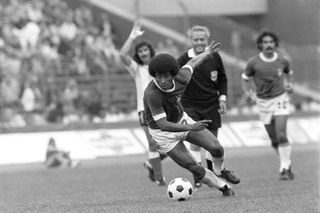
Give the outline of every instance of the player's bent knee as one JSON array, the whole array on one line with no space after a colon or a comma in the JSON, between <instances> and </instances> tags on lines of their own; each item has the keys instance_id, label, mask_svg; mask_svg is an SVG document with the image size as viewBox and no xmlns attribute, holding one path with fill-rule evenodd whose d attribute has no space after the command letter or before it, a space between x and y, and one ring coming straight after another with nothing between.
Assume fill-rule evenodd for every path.
<instances>
[{"instance_id":1,"label":"player's bent knee","mask_svg":"<svg viewBox=\"0 0 320 213\"><path fill-rule=\"evenodd\" d=\"M197 164L191 164L189 165L188 166L188 170L193 174L195 179L200 181L201 180L202 180L205 175L205 171L204 167L201 166Z\"/></svg>"},{"instance_id":2,"label":"player's bent knee","mask_svg":"<svg viewBox=\"0 0 320 213\"><path fill-rule=\"evenodd\" d=\"M282 131L279 135L279 144L284 144L288 143L288 139L285 133L283 132Z\"/></svg>"},{"instance_id":3,"label":"player's bent knee","mask_svg":"<svg viewBox=\"0 0 320 213\"><path fill-rule=\"evenodd\" d=\"M218 158L220 158L224 156L224 149L221 145L217 145L215 148L209 151L213 157Z\"/></svg>"}]
</instances>

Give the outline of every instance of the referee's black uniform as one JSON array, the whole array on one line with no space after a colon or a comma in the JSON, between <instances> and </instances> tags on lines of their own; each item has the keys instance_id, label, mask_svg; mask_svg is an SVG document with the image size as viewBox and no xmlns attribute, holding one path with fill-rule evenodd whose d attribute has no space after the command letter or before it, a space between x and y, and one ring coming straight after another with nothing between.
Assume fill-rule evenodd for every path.
<instances>
[{"instance_id":1,"label":"referee's black uniform","mask_svg":"<svg viewBox=\"0 0 320 213\"><path fill-rule=\"evenodd\" d=\"M206 119L211 119L212 123L207 127L212 131L217 132L217 129L221 127L221 116L219 112L219 97L222 95L227 96L227 75L226 77L224 66L220 56L216 51L213 56L207 59L201 64L195 68L193 73L192 78L187 87L182 97L182 104L185 110L190 117L196 121ZM194 54L192 49L191 49L178 58L178 63L181 68L184 65L191 59Z\"/></svg>"}]
</instances>

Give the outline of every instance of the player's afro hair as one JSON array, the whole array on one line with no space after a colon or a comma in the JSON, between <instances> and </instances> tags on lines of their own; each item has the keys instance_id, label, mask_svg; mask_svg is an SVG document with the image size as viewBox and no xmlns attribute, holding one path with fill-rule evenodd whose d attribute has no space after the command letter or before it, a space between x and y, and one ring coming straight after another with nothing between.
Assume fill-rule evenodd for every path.
<instances>
[{"instance_id":1,"label":"player's afro hair","mask_svg":"<svg viewBox=\"0 0 320 213\"><path fill-rule=\"evenodd\" d=\"M272 37L275 43L276 47L278 47L280 42L279 36L274 32L266 29L265 29L261 31L256 40L257 48L260 50L262 50L262 42L264 37L268 36Z\"/></svg>"},{"instance_id":2,"label":"player's afro hair","mask_svg":"<svg viewBox=\"0 0 320 213\"><path fill-rule=\"evenodd\" d=\"M178 74L179 68L178 64L175 58L168 54L158 54L150 61L149 68L149 72L151 76L155 77L156 73L164 73L169 72L173 75L171 76L175 76Z\"/></svg>"}]
</instances>

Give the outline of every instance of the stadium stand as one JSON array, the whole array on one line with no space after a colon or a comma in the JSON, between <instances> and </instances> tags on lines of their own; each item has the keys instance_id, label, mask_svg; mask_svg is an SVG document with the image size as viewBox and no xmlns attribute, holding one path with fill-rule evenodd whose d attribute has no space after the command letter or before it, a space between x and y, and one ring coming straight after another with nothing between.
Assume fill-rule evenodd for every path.
<instances>
[{"instance_id":1,"label":"stadium stand","mask_svg":"<svg viewBox=\"0 0 320 213\"><path fill-rule=\"evenodd\" d=\"M107 122L115 119L115 114L122 118L124 114L131 114L136 105L134 83L132 79L120 63L118 49L127 35L131 22L136 18L136 14L128 12L123 8L102 6L98 0L91 1L35 0L26 1L18 0L1 1L0 6L1 25L0 29L0 79L1 83L0 98L0 130L17 127L58 124L69 125L73 123ZM257 31L246 25L237 21L236 17L219 17L193 16L195 17L162 18L156 17L142 18L143 25L147 28L148 32L146 38L152 41L160 52L167 52L175 55L189 46L184 31L186 26L181 26L181 20L186 24L199 23L210 26L213 30L215 39L223 41L223 54L230 81L230 94L229 103L231 115L248 111L243 100L238 79L245 60L256 50L252 40ZM319 101L319 96L317 92L319 88L319 50L313 45L298 46L288 42L284 42L285 50L289 53L297 74L296 96L294 96L295 110L319 110L319 105L314 100ZM68 82L73 82L77 90L70 94L67 89ZM168 26L167 23L179 23L180 26ZM243 20L250 20L247 15ZM68 100L68 95L75 96ZM188 18L187 23L184 18Z\"/></svg>"}]
</instances>

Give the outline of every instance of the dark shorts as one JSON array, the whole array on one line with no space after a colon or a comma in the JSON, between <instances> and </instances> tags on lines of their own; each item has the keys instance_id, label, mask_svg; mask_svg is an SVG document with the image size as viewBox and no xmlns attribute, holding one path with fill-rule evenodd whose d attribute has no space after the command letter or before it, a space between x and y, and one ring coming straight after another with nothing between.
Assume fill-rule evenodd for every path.
<instances>
[{"instance_id":1,"label":"dark shorts","mask_svg":"<svg viewBox=\"0 0 320 213\"><path fill-rule=\"evenodd\" d=\"M184 109L185 111L193 120L197 121L206 119L207 120L212 120L212 121L207 128L210 130L215 130L221 127L221 116L218 110L219 110L219 106L218 105L214 105L210 107L205 108L197 107L191 107L187 105L184 105Z\"/></svg>"},{"instance_id":2,"label":"dark shorts","mask_svg":"<svg viewBox=\"0 0 320 213\"><path fill-rule=\"evenodd\" d=\"M147 137L149 147L149 151L153 152L157 152L159 148L159 146L153 139L149 132L145 117L144 111L140 111L139 113L138 111L139 118L139 122L141 126L142 127L143 127Z\"/></svg>"}]
</instances>

